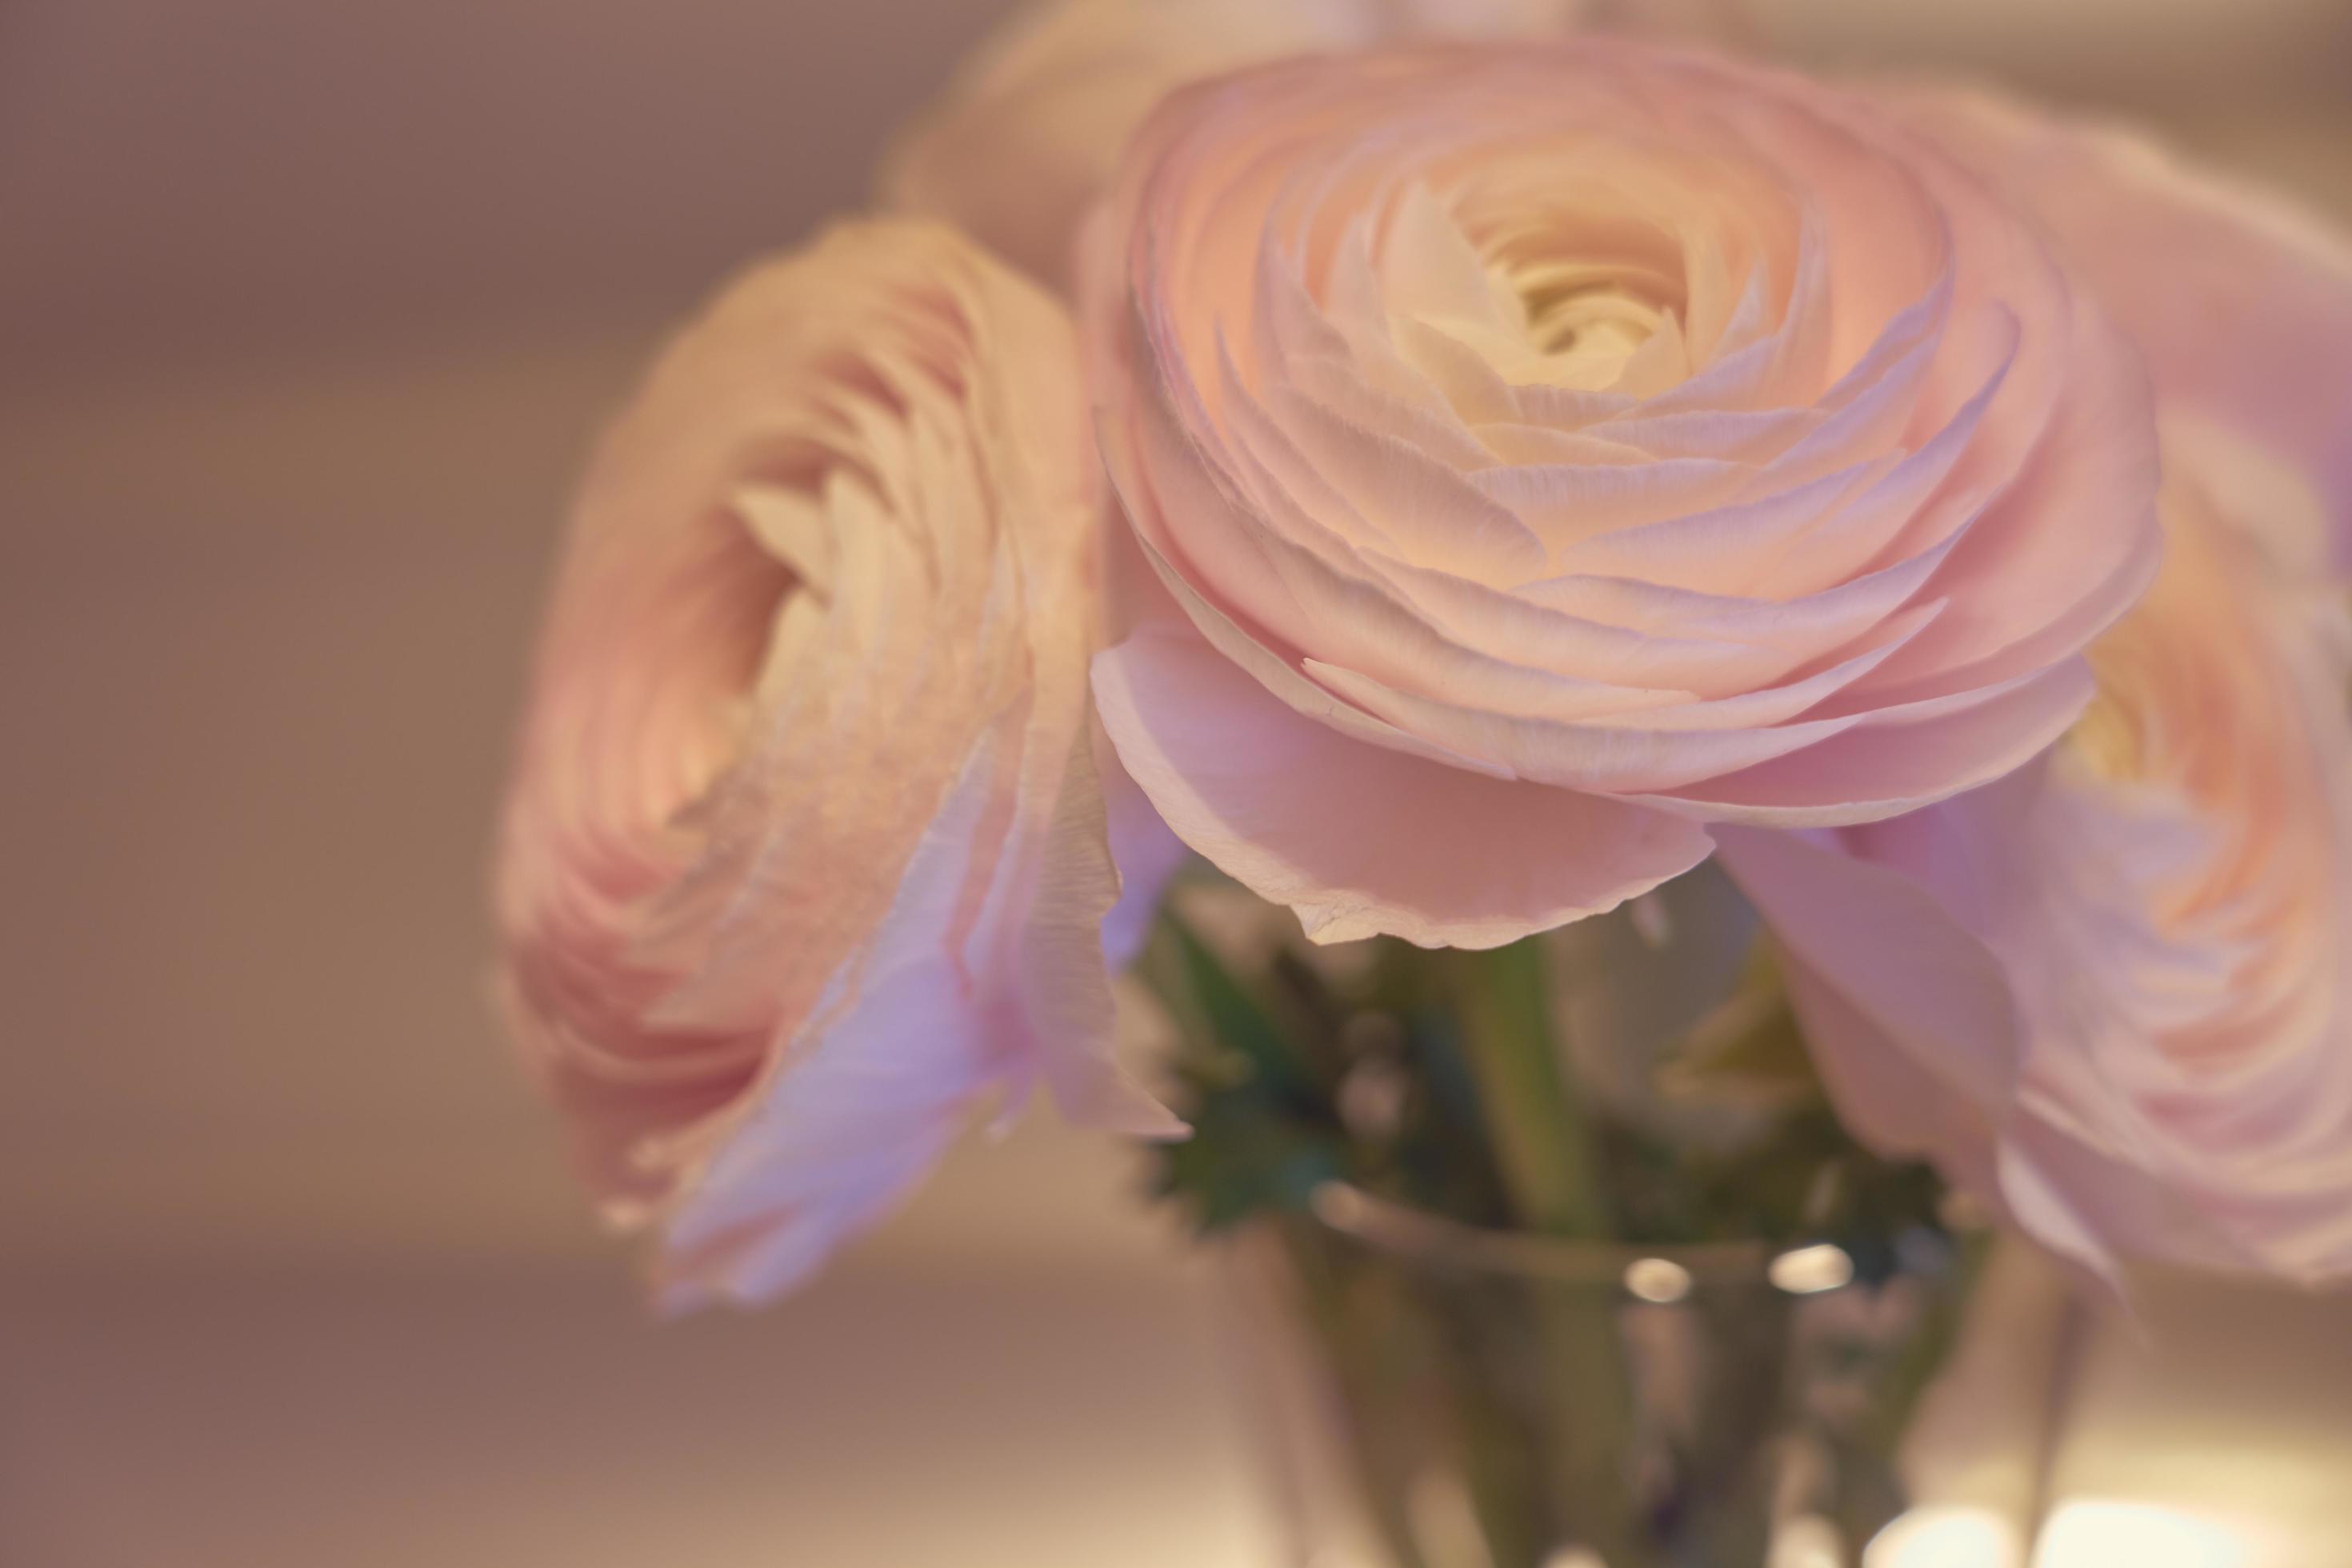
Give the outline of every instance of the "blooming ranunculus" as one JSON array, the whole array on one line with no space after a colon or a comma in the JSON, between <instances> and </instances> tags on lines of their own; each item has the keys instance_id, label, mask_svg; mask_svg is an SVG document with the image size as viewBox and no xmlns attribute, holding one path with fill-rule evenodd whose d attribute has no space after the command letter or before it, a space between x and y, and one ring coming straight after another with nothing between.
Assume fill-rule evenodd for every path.
<instances>
[{"instance_id":1,"label":"blooming ranunculus","mask_svg":"<svg viewBox=\"0 0 2352 1568\"><path fill-rule=\"evenodd\" d=\"M944 228L898 221L851 226L741 279L666 354L588 474L551 606L505 818L497 896L507 996L530 1064L574 1124L590 1178L615 1222L659 1228L658 1281L667 1300L760 1299L794 1283L844 1237L879 1218L928 1168L979 1100L1045 1080L1067 1110L1139 1131L1169 1131L1171 1121L1107 1061L1109 999L1098 931L1116 892L1087 719L1086 673L1098 619L1101 490L1069 322L1058 305Z\"/></svg>"},{"instance_id":2,"label":"blooming ranunculus","mask_svg":"<svg viewBox=\"0 0 2352 1568\"><path fill-rule=\"evenodd\" d=\"M1913 97L1902 108L2046 223L2072 264L2147 353L2161 415L2168 563L2147 600L2092 648L2098 700L2048 759L2011 779L1892 823L1811 835L1727 834L1725 857L1790 950L1794 992L1826 1077L1857 1130L1890 1149L1931 1154L2053 1247L2103 1271L2129 1256L2242 1268L2310 1280L2352 1274L2352 639L2344 568L2352 550L2352 250L2296 216L2182 173L2147 147L1979 100Z\"/></svg>"},{"instance_id":3,"label":"blooming ranunculus","mask_svg":"<svg viewBox=\"0 0 2352 1568\"><path fill-rule=\"evenodd\" d=\"M1083 284L1104 447L1136 542L1165 588L1094 666L1102 716L1123 761L1180 837L1328 940L1389 932L1427 944L1492 945L1613 906L1704 859L1714 825L1824 826L1881 819L2004 776L2064 732L2092 692L2081 650L2145 589L2158 559L2154 419L2137 359L2027 221L1927 135L1860 99L1752 67L1589 41L1297 59L1181 90L1131 142L1112 205L1090 232Z\"/></svg>"},{"instance_id":4,"label":"blooming ranunculus","mask_svg":"<svg viewBox=\"0 0 2352 1568\"><path fill-rule=\"evenodd\" d=\"M938 106L904 135L883 173L883 195L893 206L949 218L1040 278L1058 284L1069 274L1072 245L1083 213L1108 184L1129 135L1170 89L1217 71L1291 54L1362 48L1401 37L1476 37L1565 31L1587 7L1589 0L1038 0L987 41Z\"/></svg>"}]
</instances>

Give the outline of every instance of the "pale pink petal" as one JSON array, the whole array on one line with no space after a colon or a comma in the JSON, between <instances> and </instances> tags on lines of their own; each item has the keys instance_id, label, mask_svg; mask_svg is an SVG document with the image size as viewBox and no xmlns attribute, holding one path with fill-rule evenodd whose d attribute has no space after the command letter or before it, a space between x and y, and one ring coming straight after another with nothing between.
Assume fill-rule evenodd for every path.
<instances>
[{"instance_id":1,"label":"pale pink petal","mask_svg":"<svg viewBox=\"0 0 2352 1568\"><path fill-rule=\"evenodd\" d=\"M1095 760L1105 802L1107 831L1119 879L1118 900L1102 921L1101 944L1105 958L1114 971L1123 967L1140 952L1169 883L1191 851L1160 818L1149 799L1127 772L1097 721L1093 726Z\"/></svg>"},{"instance_id":2,"label":"pale pink petal","mask_svg":"<svg viewBox=\"0 0 2352 1568\"><path fill-rule=\"evenodd\" d=\"M694 1173L684 1197L667 1215L656 1268L657 1291L667 1307L680 1310L716 1297L748 1304L771 1298L800 1283L844 1241L889 1213L928 1172L964 1124L972 1096L987 1088L999 1064L971 1046L988 1034L983 1007L950 957L952 930L990 786L990 757L977 757L923 838L893 897L889 913L865 950L835 973L817 1028L781 1047L711 1156Z\"/></svg>"},{"instance_id":3,"label":"pale pink petal","mask_svg":"<svg viewBox=\"0 0 2352 1568\"><path fill-rule=\"evenodd\" d=\"M1891 1088L1923 1081L1940 1086L1937 1093L1904 1103L1895 1097L1855 1108L1862 1125L1895 1131L1923 1148L1948 1110L1942 1102L1956 1094L1964 1105L2000 1105L2007 1100L2019 1068L2020 1024L2006 973L1986 947L1958 922L1936 897L1899 872L1843 852L1832 838L1727 826L1715 830L1722 862L1790 955L1849 1011L1808 1026L1809 1039L1829 1072L1850 1075L1857 1088L1884 1080ZM1902 1078L1884 1055L1891 1046L1908 1070Z\"/></svg>"},{"instance_id":4,"label":"pale pink petal","mask_svg":"<svg viewBox=\"0 0 2352 1568\"><path fill-rule=\"evenodd\" d=\"M1171 826L1198 851L1261 895L1295 908L1314 937L1327 942L1389 933L1425 945L1491 947L1611 907L1689 868L1710 852L1706 832L1662 814L1570 792L1510 784L1354 741L1289 709L1193 632L1160 624L1097 657L1095 686L1103 721L1128 767Z\"/></svg>"},{"instance_id":5,"label":"pale pink petal","mask_svg":"<svg viewBox=\"0 0 2352 1568\"><path fill-rule=\"evenodd\" d=\"M1904 89L1887 96L1903 112L2033 210L2145 357L2168 407L2239 431L2268 447L2309 476L2339 520L2352 520L2352 384L2340 368L2352 361L2352 239L2302 210L2257 190L2251 181L2200 172L2129 132L2068 121L1983 93ZM2338 567L2352 566L2352 521L2336 539Z\"/></svg>"},{"instance_id":6,"label":"pale pink petal","mask_svg":"<svg viewBox=\"0 0 2352 1568\"><path fill-rule=\"evenodd\" d=\"M1037 871L1032 906L1019 934L1015 986L1025 1036L1041 1043L1040 1070L1063 1113L1076 1123L1139 1137L1181 1137L1186 1126L1111 1057L1115 1017L1105 958L1117 943L1131 953L1138 938L1112 917L1128 905L1119 885L1123 874L1133 878L1155 905L1163 878L1152 878L1151 847L1129 838L1130 857L1124 868L1115 864L1091 734L1076 743Z\"/></svg>"},{"instance_id":7,"label":"pale pink petal","mask_svg":"<svg viewBox=\"0 0 2352 1568\"><path fill-rule=\"evenodd\" d=\"M1872 716L1871 724L1848 729L1816 746L1670 794L1647 796L1654 804L1707 820L1800 827L1836 826L1887 818L1992 783L2025 765L2065 732L2082 712L2094 687L2087 668L2074 660L2000 687L1954 699L1931 700Z\"/></svg>"}]
</instances>

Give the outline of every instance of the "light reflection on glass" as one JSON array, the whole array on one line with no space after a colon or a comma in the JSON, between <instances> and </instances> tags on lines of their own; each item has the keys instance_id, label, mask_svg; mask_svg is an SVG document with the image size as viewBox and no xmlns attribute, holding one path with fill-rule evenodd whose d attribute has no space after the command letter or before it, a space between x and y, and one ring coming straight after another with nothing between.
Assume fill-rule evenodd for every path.
<instances>
[{"instance_id":1,"label":"light reflection on glass","mask_svg":"<svg viewBox=\"0 0 2352 1568\"><path fill-rule=\"evenodd\" d=\"M1968 1507L1931 1506L1911 1510L1890 1523L1873 1540L1864 1553L1864 1568L2021 1568L2025 1556L2021 1533L2009 1520L1990 1510Z\"/></svg>"},{"instance_id":2,"label":"light reflection on glass","mask_svg":"<svg viewBox=\"0 0 2352 1568\"><path fill-rule=\"evenodd\" d=\"M1688 1269L1668 1259L1648 1257L1628 1266L1624 1277L1625 1287L1629 1293L1644 1301L1658 1304L1668 1304L1684 1300L1692 1289L1693 1280Z\"/></svg>"},{"instance_id":3,"label":"light reflection on glass","mask_svg":"<svg viewBox=\"0 0 2352 1568\"><path fill-rule=\"evenodd\" d=\"M1826 1243L1792 1249L1773 1259L1769 1270L1771 1282L1781 1290L1793 1294L1816 1294L1843 1288L1853 1279L1853 1260L1841 1247Z\"/></svg>"},{"instance_id":4,"label":"light reflection on glass","mask_svg":"<svg viewBox=\"0 0 2352 1568\"><path fill-rule=\"evenodd\" d=\"M2035 1568L2254 1568L2255 1557L2248 1539L2218 1521L2143 1503L2079 1500L2062 1505L2046 1524L2034 1560Z\"/></svg>"}]
</instances>

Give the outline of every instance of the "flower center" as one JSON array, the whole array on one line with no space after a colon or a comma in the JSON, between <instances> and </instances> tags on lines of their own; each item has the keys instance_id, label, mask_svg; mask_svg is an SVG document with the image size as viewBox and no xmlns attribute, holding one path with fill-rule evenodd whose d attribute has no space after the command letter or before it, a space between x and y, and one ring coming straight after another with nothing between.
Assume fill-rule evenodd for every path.
<instances>
[{"instance_id":1,"label":"flower center","mask_svg":"<svg viewBox=\"0 0 2352 1568\"><path fill-rule=\"evenodd\" d=\"M1688 372L1681 343L1682 281L1670 266L1603 235L1554 234L1491 250L1485 259L1487 287L1521 326L1518 341L1532 357L1526 367L1539 379L1570 387L1654 395Z\"/></svg>"},{"instance_id":2,"label":"flower center","mask_svg":"<svg viewBox=\"0 0 2352 1568\"><path fill-rule=\"evenodd\" d=\"M1575 263L1551 263L1524 271L1509 280L1526 313L1529 340L1539 352L1550 354L1598 353L1630 354L1657 332L1665 312L1633 286L1607 268Z\"/></svg>"}]
</instances>

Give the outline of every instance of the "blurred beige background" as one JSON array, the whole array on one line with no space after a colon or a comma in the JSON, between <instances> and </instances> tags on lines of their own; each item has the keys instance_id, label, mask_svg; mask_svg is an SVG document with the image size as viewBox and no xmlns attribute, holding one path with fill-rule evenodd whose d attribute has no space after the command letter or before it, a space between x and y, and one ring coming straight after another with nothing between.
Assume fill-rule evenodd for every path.
<instances>
[{"instance_id":1,"label":"blurred beige background","mask_svg":"<svg viewBox=\"0 0 2352 1568\"><path fill-rule=\"evenodd\" d=\"M1216 1390L1205 1284L1130 1202L1125 1156L1038 1124L965 1152L911 1214L808 1296L767 1317L650 1330L634 1311L624 1259L583 1216L551 1127L526 1098L483 1007L479 866L524 649L571 471L653 337L733 265L857 201L880 141L1003 7L993 0L9 0L0 26L0 1564L1252 1564L1265 1547L1235 1423ZM1815 63L1958 65L2163 120L2176 138L2352 215L2352 0L1769 0L1751 8L1768 42ZM2140 1398L2155 1363L2119 1342L2095 1376ZM2263 1304L2280 1321L2337 1323L2303 1304Z\"/></svg>"}]
</instances>

